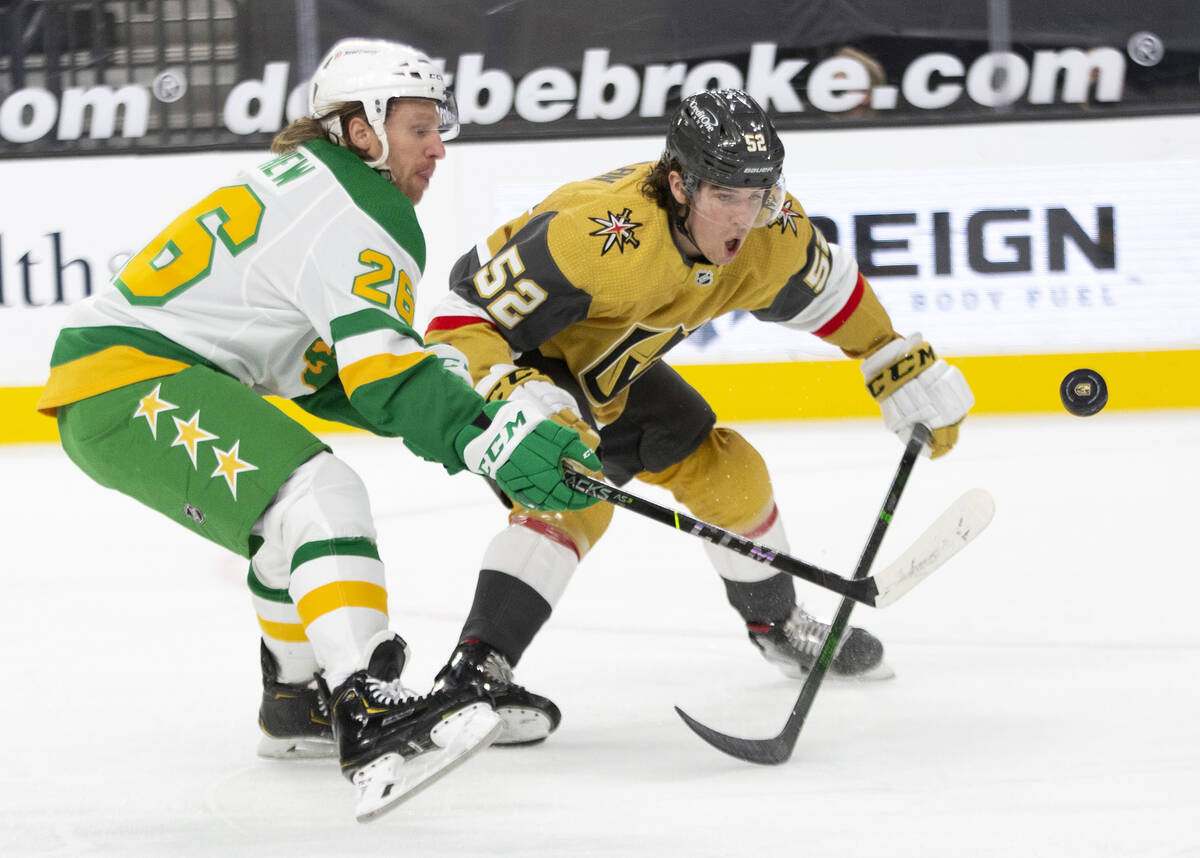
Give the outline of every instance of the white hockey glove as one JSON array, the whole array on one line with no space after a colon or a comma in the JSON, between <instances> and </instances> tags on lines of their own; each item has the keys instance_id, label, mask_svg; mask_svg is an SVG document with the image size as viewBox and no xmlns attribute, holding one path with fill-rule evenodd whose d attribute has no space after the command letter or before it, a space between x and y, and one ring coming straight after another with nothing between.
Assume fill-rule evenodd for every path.
<instances>
[{"instance_id":1,"label":"white hockey glove","mask_svg":"<svg viewBox=\"0 0 1200 858\"><path fill-rule=\"evenodd\" d=\"M948 452L957 441L959 425L974 403L974 397L961 371L939 358L919 332L904 339L892 341L865 359L861 366L868 390L880 405L885 425L906 442L915 424L922 423L931 429L932 433L926 453L936 458Z\"/></svg>"},{"instance_id":2,"label":"white hockey glove","mask_svg":"<svg viewBox=\"0 0 1200 858\"><path fill-rule=\"evenodd\" d=\"M507 364L495 364L474 388L489 402L504 399L531 404L541 410L545 417L552 417L564 410L569 411L575 420L581 420L582 416L573 395L554 384L547 376L535 369Z\"/></svg>"},{"instance_id":3,"label":"white hockey glove","mask_svg":"<svg viewBox=\"0 0 1200 858\"><path fill-rule=\"evenodd\" d=\"M532 509L563 510L582 509L595 503L596 499L570 489L563 481L562 459L573 459L594 472L601 468L600 459L581 439L576 431L543 417L539 410L527 403L499 401L485 404L482 413L459 432L455 440L455 448L468 470L495 479L502 490L520 504Z\"/></svg>"},{"instance_id":4,"label":"white hockey glove","mask_svg":"<svg viewBox=\"0 0 1200 858\"><path fill-rule=\"evenodd\" d=\"M464 380L470 387L473 383L469 370L469 364L466 355L453 346L447 343L438 342L426 346L426 350L436 355L444 368Z\"/></svg>"}]
</instances>

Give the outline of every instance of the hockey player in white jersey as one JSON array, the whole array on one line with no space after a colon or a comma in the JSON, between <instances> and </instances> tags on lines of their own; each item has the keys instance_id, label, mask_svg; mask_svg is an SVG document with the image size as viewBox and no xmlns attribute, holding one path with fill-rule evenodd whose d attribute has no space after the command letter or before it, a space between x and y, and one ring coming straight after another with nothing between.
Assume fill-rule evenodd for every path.
<instances>
[{"instance_id":1,"label":"hockey player in white jersey","mask_svg":"<svg viewBox=\"0 0 1200 858\"><path fill-rule=\"evenodd\" d=\"M418 697L401 682L407 646L388 624L385 575L364 483L319 439L263 398L267 394L288 398L314 414L403 440L413 451L454 473L465 469L491 477L519 503L545 509L576 509L593 502L561 483L563 457L597 470L600 462L574 431L549 420L526 403L486 402L452 367L453 349L429 350L412 326L416 288L425 265L425 241L414 211L459 124L453 98L429 57L408 45L351 38L332 47L310 83L310 113L277 135L272 160L241 174L185 211L125 265L108 288L78 304L57 340L39 410L57 417L64 449L86 474L250 560L248 580L262 632L264 754L330 752L335 744L344 774L360 788L357 817L369 820L435 779L498 736L501 720L479 690L444 690Z\"/></svg>"}]
</instances>

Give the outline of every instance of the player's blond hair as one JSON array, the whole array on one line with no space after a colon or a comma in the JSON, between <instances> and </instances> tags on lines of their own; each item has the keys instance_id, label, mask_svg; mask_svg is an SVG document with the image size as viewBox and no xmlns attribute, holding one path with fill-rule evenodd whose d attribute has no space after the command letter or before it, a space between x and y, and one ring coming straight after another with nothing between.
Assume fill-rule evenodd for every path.
<instances>
[{"instance_id":1,"label":"player's blond hair","mask_svg":"<svg viewBox=\"0 0 1200 858\"><path fill-rule=\"evenodd\" d=\"M270 149L273 154L285 154L292 151L303 143L314 140L324 140L334 142L321 124L320 120L306 115L293 121L273 138ZM366 114L360 102L344 102L332 112L340 119L343 139L347 140L347 148L360 157L366 157L366 153L348 142L348 124L355 115L366 121Z\"/></svg>"}]
</instances>

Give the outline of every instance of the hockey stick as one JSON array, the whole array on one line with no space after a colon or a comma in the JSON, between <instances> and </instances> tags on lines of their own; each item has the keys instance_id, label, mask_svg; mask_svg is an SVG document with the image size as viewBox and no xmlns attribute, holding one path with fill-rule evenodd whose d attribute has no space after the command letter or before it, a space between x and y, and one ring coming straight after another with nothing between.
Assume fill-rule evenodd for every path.
<instances>
[{"instance_id":1,"label":"hockey stick","mask_svg":"<svg viewBox=\"0 0 1200 858\"><path fill-rule=\"evenodd\" d=\"M968 503L970 492L944 513L937 523L892 564L875 576L858 575L854 578L846 578L672 509L663 507L569 468L564 472L564 482L574 490L627 509L748 557L866 605L879 608L889 606L935 570L964 543L947 532L951 522ZM872 559L886 528L886 521L882 517L876 526L879 532L871 546ZM897 473L899 488L904 484ZM889 509L880 516L891 515Z\"/></svg>"},{"instance_id":2,"label":"hockey stick","mask_svg":"<svg viewBox=\"0 0 1200 858\"><path fill-rule=\"evenodd\" d=\"M838 643L848 623L854 602L843 598L816 662L811 669L780 734L764 739L746 739L728 735L712 729L697 721L678 707L674 709L693 731L712 746L727 754L749 762L764 764L780 764L790 758L799 734L832 659ZM854 580L865 579L920 451L930 435L930 429L919 423L914 429L854 573Z\"/></svg>"},{"instance_id":3,"label":"hockey stick","mask_svg":"<svg viewBox=\"0 0 1200 858\"><path fill-rule=\"evenodd\" d=\"M909 569L917 572L938 568L987 527L994 515L994 503L989 493L979 488L969 490L950 506L892 566L898 569ZM676 706L676 711L699 736L723 752L750 762L777 764L787 760L821 682L810 674L782 732L774 738L758 740L737 738L713 730L698 722ZM839 627L836 619L829 635L834 644L825 643L820 656L825 657L827 647L830 661L846 622ZM847 619L852 602L843 601L842 606ZM820 674L824 674L826 667L820 666Z\"/></svg>"}]
</instances>

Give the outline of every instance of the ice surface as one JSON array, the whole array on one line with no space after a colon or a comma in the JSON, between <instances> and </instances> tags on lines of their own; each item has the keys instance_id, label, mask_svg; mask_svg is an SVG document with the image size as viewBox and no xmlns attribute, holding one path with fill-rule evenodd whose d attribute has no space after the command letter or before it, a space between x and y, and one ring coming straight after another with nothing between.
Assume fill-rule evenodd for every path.
<instances>
[{"instance_id":1,"label":"ice surface","mask_svg":"<svg viewBox=\"0 0 1200 858\"><path fill-rule=\"evenodd\" d=\"M489 750L371 827L353 822L354 791L331 762L290 763L257 759L258 633L245 587L245 563L87 479L54 446L0 447L0 521L5 545L0 650L7 689L0 713L0 856L745 856L1175 856L1200 855L1200 580L1195 499L1200 481L1200 414L1104 414L1095 417L969 418L959 448L944 460L919 462L878 559L890 561L967 487L984 486L996 497L997 517L987 532L898 604L853 615L885 641L897 679L876 684L825 684L788 764L763 768L722 756L690 733L671 710L675 703L716 729L750 737L776 733L799 690L752 650L696 540L621 510L517 671L520 681L554 698L565 714L561 729L540 747ZM389 573L392 622L415 649L407 684L425 686L452 648L473 591L476 563L503 515L480 480L415 460L399 443L359 436L331 436L335 448L368 480ZM902 449L875 421L741 425L768 458L794 555L849 574ZM809 589L808 606L828 613L836 598ZM637 482L629 487L665 504L672 498Z\"/></svg>"}]
</instances>

